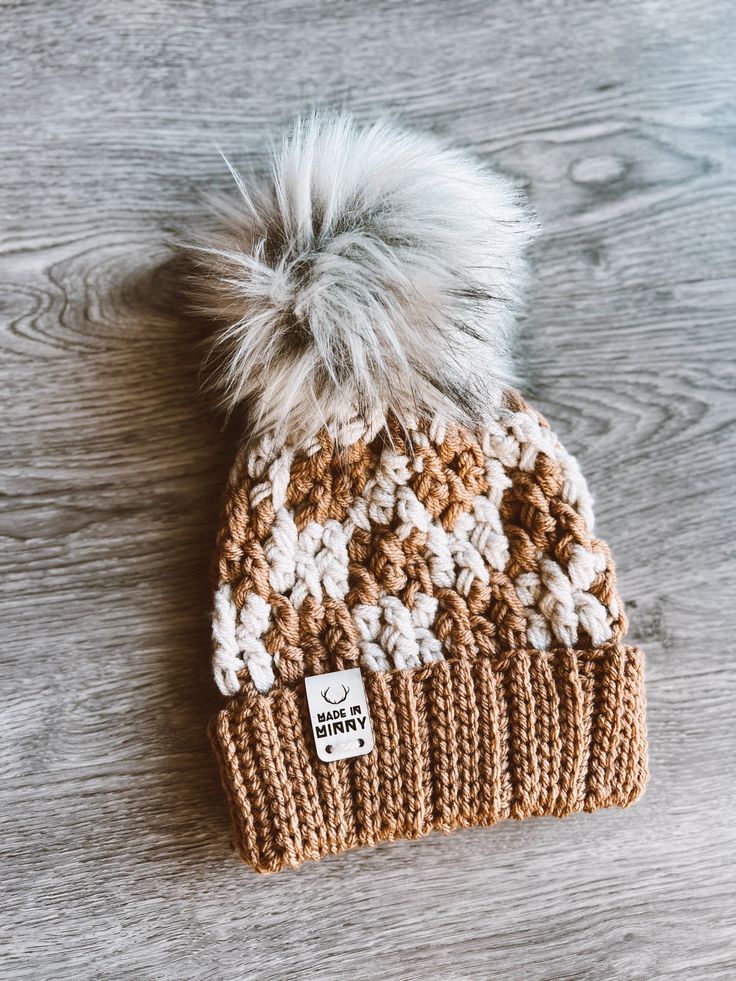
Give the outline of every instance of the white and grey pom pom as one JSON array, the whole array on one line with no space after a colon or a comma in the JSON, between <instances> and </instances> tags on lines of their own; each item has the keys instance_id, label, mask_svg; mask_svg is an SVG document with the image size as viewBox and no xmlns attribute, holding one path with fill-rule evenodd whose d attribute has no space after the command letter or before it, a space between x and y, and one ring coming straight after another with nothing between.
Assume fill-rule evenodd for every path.
<instances>
[{"instance_id":1,"label":"white and grey pom pom","mask_svg":"<svg viewBox=\"0 0 736 981\"><path fill-rule=\"evenodd\" d=\"M315 115L298 122L274 157L270 179L249 189L236 175L240 198L220 209L224 231L196 248L205 275L204 306L220 323L213 350L223 405L229 410L246 402L254 428L294 442L310 439L325 425L335 433L358 417L375 430L391 415L407 428L423 416L437 416L473 424L492 413L511 378L509 346L525 276L524 253L536 226L510 182L436 140L379 123L360 130L348 115Z\"/></svg>"}]
</instances>

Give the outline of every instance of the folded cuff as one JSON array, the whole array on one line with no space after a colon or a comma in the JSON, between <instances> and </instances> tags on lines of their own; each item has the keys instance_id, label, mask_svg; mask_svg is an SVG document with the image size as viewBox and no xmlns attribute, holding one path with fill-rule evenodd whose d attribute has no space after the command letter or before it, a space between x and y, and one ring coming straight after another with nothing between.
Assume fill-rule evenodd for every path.
<instances>
[{"instance_id":1,"label":"folded cuff","mask_svg":"<svg viewBox=\"0 0 736 981\"><path fill-rule=\"evenodd\" d=\"M243 859L260 872L272 872L355 847L402 838L417 838L431 831L492 824L505 818L568 814L613 806L627 807L642 794L648 777L642 652L635 648L612 644L589 651L570 649L551 651L517 650L501 662L484 658L438 661L417 669L363 674L375 741L371 754L326 764L317 760L302 682L261 696L249 684L212 719L210 733L231 805L237 844Z\"/></svg>"}]
</instances>

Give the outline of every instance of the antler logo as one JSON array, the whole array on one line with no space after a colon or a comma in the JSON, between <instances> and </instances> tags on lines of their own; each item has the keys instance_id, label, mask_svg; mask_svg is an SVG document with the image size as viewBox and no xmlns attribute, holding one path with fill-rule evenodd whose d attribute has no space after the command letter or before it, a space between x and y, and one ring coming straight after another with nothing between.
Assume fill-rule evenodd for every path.
<instances>
[{"instance_id":1,"label":"antler logo","mask_svg":"<svg viewBox=\"0 0 736 981\"><path fill-rule=\"evenodd\" d=\"M342 686L343 692L342 696L334 700L328 696L330 689L329 687L321 691L322 698L330 704L335 705L342 704L346 699L350 690L344 683Z\"/></svg>"}]
</instances>

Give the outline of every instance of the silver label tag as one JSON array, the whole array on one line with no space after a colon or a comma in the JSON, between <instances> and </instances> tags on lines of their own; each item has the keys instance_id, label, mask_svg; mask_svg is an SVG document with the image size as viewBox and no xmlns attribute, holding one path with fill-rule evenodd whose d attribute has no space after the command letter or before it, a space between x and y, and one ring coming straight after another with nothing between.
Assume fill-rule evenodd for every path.
<instances>
[{"instance_id":1,"label":"silver label tag","mask_svg":"<svg viewBox=\"0 0 736 981\"><path fill-rule=\"evenodd\" d=\"M318 757L323 763L365 755L373 750L374 742L370 718L361 670L357 668L307 677L304 680L313 734Z\"/></svg>"}]
</instances>

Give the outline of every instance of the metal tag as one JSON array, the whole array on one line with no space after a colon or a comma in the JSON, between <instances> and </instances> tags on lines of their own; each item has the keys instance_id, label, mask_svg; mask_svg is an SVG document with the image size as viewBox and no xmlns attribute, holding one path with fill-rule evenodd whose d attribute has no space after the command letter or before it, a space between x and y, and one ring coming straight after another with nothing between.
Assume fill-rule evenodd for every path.
<instances>
[{"instance_id":1,"label":"metal tag","mask_svg":"<svg viewBox=\"0 0 736 981\"><path fill-rule=\"evenodd\" d=\"M329 762L356 757L370 753L374 746L374 741L362 674L359 668L306 677L304 680L314 740L319 760Z\"/></svg>"}]
</instances>

